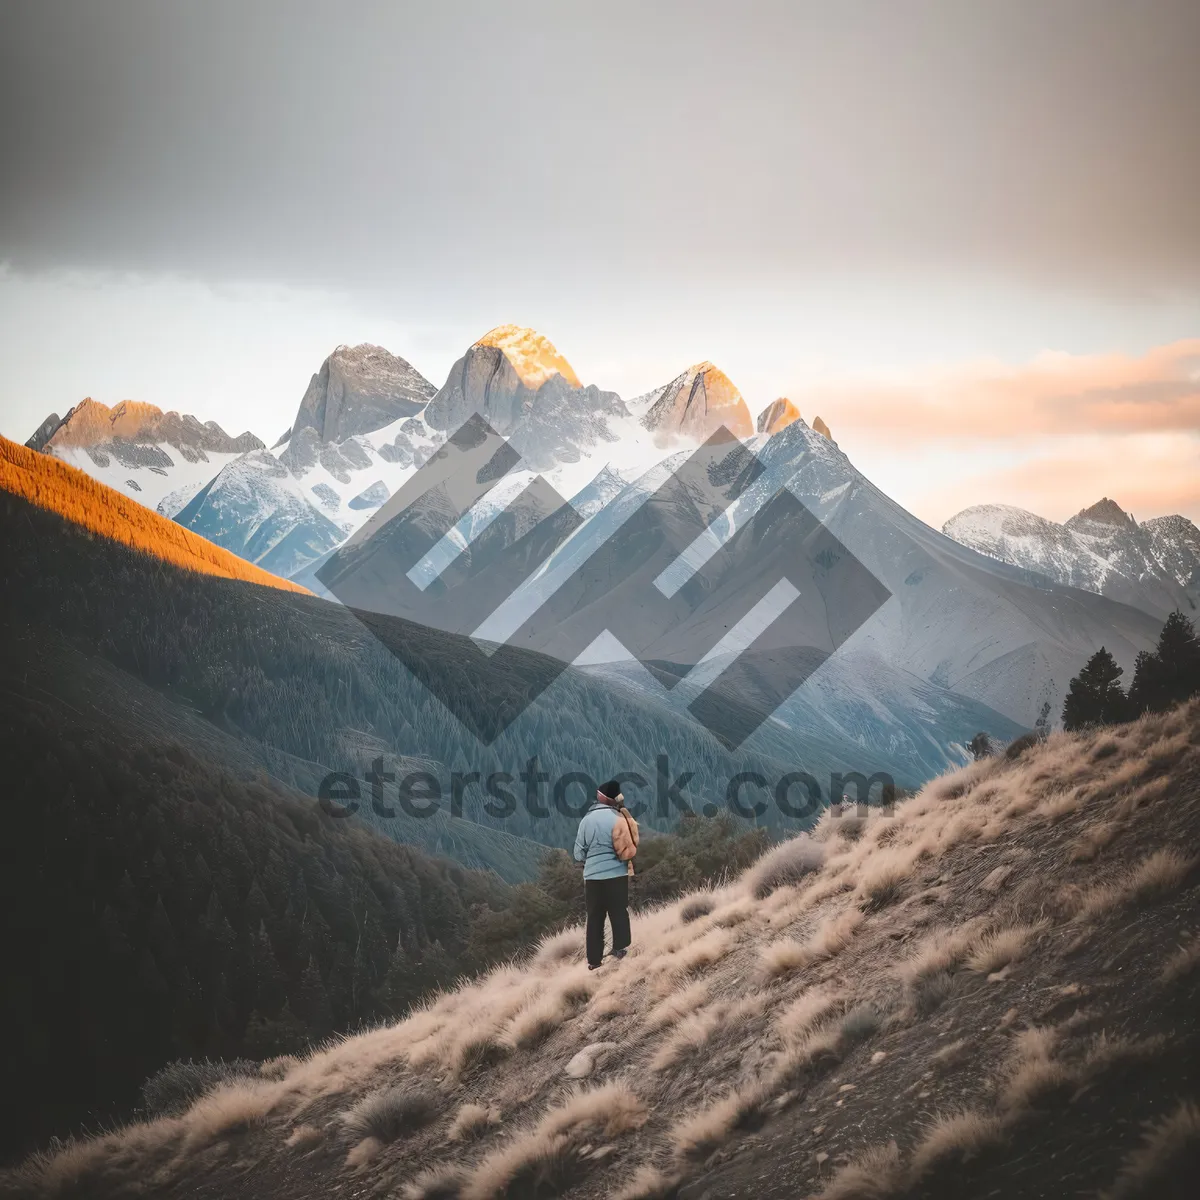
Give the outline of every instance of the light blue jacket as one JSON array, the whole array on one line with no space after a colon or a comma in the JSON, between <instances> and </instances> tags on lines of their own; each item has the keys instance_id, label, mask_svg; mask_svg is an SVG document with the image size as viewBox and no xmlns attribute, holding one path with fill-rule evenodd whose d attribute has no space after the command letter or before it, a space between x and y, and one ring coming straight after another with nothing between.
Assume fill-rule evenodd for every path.
<instances>
[{"instance_id":1,"label":"light blue jacket","mask_svg":"<svg viewBox=\"0 0 1200 1200\"><path fill-rule=\"evenodd\" d=\"M617 821L623 819L614 807L597 801L584 815L579 825L574 848L575 861L584 863L584 879L607 879L628 875L630 865L618 858L613 843L613 829Z\"/></svg>"}]
</instances>

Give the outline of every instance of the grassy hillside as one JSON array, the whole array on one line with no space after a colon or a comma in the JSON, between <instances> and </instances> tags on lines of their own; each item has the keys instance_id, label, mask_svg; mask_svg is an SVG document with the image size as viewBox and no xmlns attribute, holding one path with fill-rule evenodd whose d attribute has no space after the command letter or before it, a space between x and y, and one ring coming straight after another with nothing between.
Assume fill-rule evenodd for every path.
<instances>
[{"instance_id":1,"label":"grassy hillside","mask_svg":"<svg viewBox=\"0 0 1200 1200\"><path fill-rule=\"evenodd\" d=\"M61 516L88 531L130 546L165 562L194 571L301 593L306 589L256 567L50 455L34 451L0 436L0 489Z\"/></svg>"},{"instance_id":2,"label":"grassy hillside","mask_svg":"<svg viewBox=\"0 0 1200 1200\"><path fill-rule=\"evenodd\" d=\"M335 1193L472 1200L539 1197L850 1198L1031 1196L1190 1197L1200 1159L1200 935L1196 910L1200 824L1200 703L1092 735L1058 735L1014 758L988 759L931 783L892 812L830 814L814 832L778 846L732 883L686 896L636 919L631 957L590 973L578 964L582 932L575 927L544 941L530 962L503 966L430 1000L407 1018L213 1088L187 1109L40 1155L6 1181L13 1195L104 1198L151 1186L156 1196L319 1198Z\"/></svg>"}]
</instances>

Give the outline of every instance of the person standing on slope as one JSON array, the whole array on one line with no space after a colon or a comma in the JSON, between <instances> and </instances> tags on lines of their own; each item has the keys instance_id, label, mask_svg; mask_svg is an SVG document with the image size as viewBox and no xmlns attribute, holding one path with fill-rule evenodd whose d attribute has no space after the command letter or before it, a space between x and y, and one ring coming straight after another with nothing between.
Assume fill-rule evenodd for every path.
<instances>
[{"instance_id":1,"label":"person standing on slope","mask_svg":"<svg viewBox=\"0 0 1200 1200\"><path fill-rule=\"evenodd\" d=\"M587 917L586 940L588 968L594 970L602 964L605 918L610 922L612 930L612 957L619 959L624 957L631 942L630 921L628 909L628 880L634 874L633 862L639 839L637 823L625 807L619 783L612 780L599 787L596 800L580 821L574 848L575 861L584 865L585 896Z\"/></svg>"}]
</instances>

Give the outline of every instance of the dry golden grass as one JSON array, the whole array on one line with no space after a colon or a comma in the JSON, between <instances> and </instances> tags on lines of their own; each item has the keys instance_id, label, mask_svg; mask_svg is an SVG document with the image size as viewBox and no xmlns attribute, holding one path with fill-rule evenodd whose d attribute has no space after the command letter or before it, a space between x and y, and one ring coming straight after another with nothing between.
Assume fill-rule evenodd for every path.
<instances>
[{"instance_id":1,"label":"dry golden grass","mask_svg":"<svg viewBox=\"0 0 1200 1200\"><path fill-rule=\"evenodd\" d=\"M1027 952L1031 939L1045 928L1045 922L1035 924L1008 926L983 935L971 945L965 964L970 970L983 974L994 972L1022 958Z\"/></svg>"},{"instance_id":2,"label":"dry golden grass","mask_svg":"<svg viewBox=\"0 0 1200 1200\"><path fill-rule=\"evenodd\" d=\"M900 966L898 973L900 980L911 987L928 977L956 968L966 959L974 942L985 927L985 919L975 918L954 927L942 927L925 936L916 949Z\"/></svg>"},{"instance_id":3,"label":"dry golden grass","mask_svg":"<svg viewBox=\"0 0 1200 1200\"><path fill-rule=\"evenodd\" d=\"M660 1072L673 1067L686 1057L698 1055L704 1050L713 1034L724 1024L729 1007L725 1004L718 1003L682 1018L675 1027L670 1035L659 1047L650 1061L650 1070Z\"/></svg>"},{"instance_id":4,"label":"dry golden grass","mask_svg":"<svg viewBox=\"0 0 1200 1200\"><path fill-rule=\"evenodd\" d=\"M611 1084L580 1091L549 1112L534 1126L516 1134L512 1140L484 1157L472 1170L462 1189L462 1200L494 1200L500 1196L517 1200L544 1193L551 1194L587 1171L581 1156L582 1138L589 1136L613 1139L643 1125L647 1113L641 1100L623 1085Z\"/></svg>"},{"instance_id":5,"label":"dry golden grass","mask_svg":"<svg viewBox=\"0 0 1200 1200\"><path fill-rule=\"evenodd\" d=\"M709 998L711 986L706 980L698 980L688 984L657 1004L650 1010L645 1019L645 1028L650 1031L666 1028L703 1006Z\"/></svg>"},{"instance_id":6,"label":"dry golden grass","mask_svg":"<svg viewBox=\"0 0 1200 1200\"><path fill-rule=\"evenodd\" d=\"M792 971L836 956L846 948L866 918L860 911L852 908L826 919L804 943L785 938L770 944L762 951L760 965L761 974L768 979L782 976Z\"/></svg>"},{"instance_id":7,"label":"dry golden grass","mask_svg":"<svg viewBox=\"0 0 1200 1200\"><path fill-rule=\"evenodd\" d=\"M887 1200L903 1186L903 1172L898 1145L894 1141L884 1145L871 1147L841 1168L820 1193L821 1200Z\"/></svg>"},{"instance_id":8,"label":"dry golden grass","mask_svg":"<svg viewBox=\"0 0 1200 1200\"><path fill-rule=\"evenodd\" d=\"M1007 1078L1000 1090L1000 1104L1002 1109L1015 1115L1020 1114L1048 1095L1072 1085L1076 1077L1072 1070L1052 1057L1058 1042L1058 1033L1051 1027L1033 1027L1017 1035Z\"/></svg>"},{"instance_id":9,"label":"dry golden grass","mask_svg":"<svg viewBox=\"0 0 1200 1200\"><path fill-rule=\"evenodd\" d=\"M697 1163L764 1116L808 1091L821 1104L832 1072L855 1081L862 1069L881 1079L911 1025L955 995L1009 995L965 973L992 974L1023 958L1041 966L1038 936L1051 923L1065 923L1103 891L1097 913L1183 885L1191 865L1178 851L1160 851L1056 908L1054 894L1075 884L1029 853L1031 839L1053 839L1064 864L1091 816L1141 836L1140 815L1116 816L1115 806L1149 782L1123 760L1179 735L1179 727L1139 722L1120 735L1120 752L1096 757L1087 738L1053 738L1014 761L992 760L930 785L888 819L870 820L855 834L832 822L778 852L768 870L636 915L635 949L619 970L591 973L566 961L579 951L579 928L546 938L526 962L506 964L435 997L397 1024L338 1041L295 1063L281 1063L222 1115L190 1113L153 1131L123 1132L105 1149L74 1151L56 1169L85 1180L98 1160L106 1169L137 1140L171 1157L196 1123L200 1143L218 1147L225 1133L276 1115L275 1147L298 1120L313 1120L315 1096L360 1096L365 1080L402 1080L435 1088L462 1086L470 1101L448 1117L445 1135L422 1134L420 1165L434 1170L408 1184L409 1197L517 1200L574 1189L641 1200L663 1195L695 1172ZM1039 1027L1014 1036L1012 1058L996 1078L996 1112L939 1116L922 1134L906 1172L894 1146L883 1146L837 1173L828 1196L889 1196L921 1174L992 1145L1030 1109L1064 1102L1103 1072L1154 1059L1162 1044L1101 1037L1085 1048L1077 1039L1089 1027L1066 1021L1059 1032ZM555 1100L566 1063L589 1041L619 1043L605 1077L636 1080L640 1097L615 1084L575 1096L527 1121L518 1116ZM943 1072L986 1046L950 1013L946 1042L928 1061L929 1074ZM758 990L754 977L763 959L773 976L813 964L823 983L800 989L801 976ZM1169 983L1200 967L1200 948L1194 939L1162 968ZM609 1144L647 1120L636 1172ZM353 1148L364 1188L401 1185L374 1178L365 1137ZM1015 841L975 858L973 850L939 863L954 847L1001 837ZM882 1026L889 1040L878 1064L855 1046ZM694 1110L709 1063L720 1092L707 1108ZM1003 894L979 885L1000 867L1008 871ZM479 1132L488 1137L479 1150L464 1143ZM930 886L912 886L922 873L939 877ZM1099 922L1072 931L1099 937ZM873 911L891 898L903 902L885 913ZM1121 771L1125 782L1110 790L1110 777ZM1161 812L1161 793L1144 802Z\"/></svg>"},{"instance_id":10,"label":"dry golden grass","mask_svg":"<svg viewBox=\"0 0 1200 1200\"><path fill-rule=\"evenodd\" d=\"M324 1140L324 1134L322 1130L310 1124L299 1124L291 1132L284 1144L288 1146L303 1149L310 1148L314 1145Z\"/></svg>"},{"instance_id":11,"label":"dry golden grass","mask_svg":"<svg viewBox=\"0 0 1200 1200\"><path fill-rule=\"evenodd\" d=\"M918 861L929 852L925 843L914 846L899 844L877 850L870 856L858 878L857 892L872 907L881 907L891 903L898 898L904 885L916 874Z\"/></svg>"},{"instance_id":12,"label":"dry golden grass","mask_svg":"<svg viewBox=\"0 0 1200 1200\"><path fill-rule=\"evenodd\" d=\"M676 1158L683 1160L703 1158L725 1142L748 1117L759 1109L768 1097L763 1084L753 1081L729 1093L698 1113L675 1124L671 1131L670 1138Z\"/></svg>"},{"instance_id":13,"label":"dry golden grass","mask_svg":"<svg viewBox=\"0 0 1200 1200\"><path fill-rule=\"evenodd\" d=\"M829 988L819 986L808 989L779 1012L774 1023L775 1029L786 1045L800 1044L824 1019L841 1014L847 1006L847 997Z\"/></svg>"},{"instance_id":14,"label":"dry golden grass","mask_svg":"<svg viewBox=\"0 0 1200 1200\"><path fill-rule=\"evenodd\" d=\"M997 1117L973 1111L963 1111L950 1115L939 1115L928 1127L913 1153L909 1168L909 1178L915 1180L928 1173L931 1168L947 1159L966 1160L977 1154L983 1149L1003 1141L1006 1131L1006 1124Z\"/></svg>"},{"instance_id":15,"label":"dry golden grass","mask_svg":"<svg viewBox=\"0 0 1200 1200\"><path fill-rule=\"evenodd\" d=\"M464 1141L477 1137L500 1122L500 1112L493 1106L486 1106L474 1103L465 1103L459 1108L447 1133L447 1139L454 1141Z\"/></svg>"},{"instance_id":16,"label":"dry golden grass","mask_svg":"<svg viewBox=\"0 0 1200 1200\"><path fill-rule=\"evenodd\" d=\"M1177 890L1188 876L1195 862L1194 856L1186 856L1171 848L1161 848L1152 852L1136 866L1113 883L1097 886L1084 893L1078 916L1083 920L1092 919L1115 908L1149 901Z\"/></svg>"},{"instance_id":17,"label":"dry golden grass","mask_svg":"<svg viewBox=\"0 0 1200 1200\"><path fill-rule=\"evenodd\" d=\"M1190 941L1180 947L1163 966L1160 976L1160 981L1167 986L1190 976L1200 968L1200 936L1193 936Z\"/></svg>"},{"instance_id":18,"label":"dry golden grass","mask_svg":"<svg viewBox=\"0 0 1200 1200\"><path fill-rule=\"evenodd\" d=\"M1092 861L1114 841L1123 827L1121 823L1109 820L1092 823L1082 832L1072 848L1070 856L1072 861Z\"/></svg>"},{"instance_id":19,"label":"dry golden grass","mask_svg":"<svg viewBox=\"0 0 1200 1200\"><path fill-rule=\"evenodd\" d=\"M223 1086L204 1095L194 1103L182 1119L184 1131L181 1147L182 1153L190 1153L222 1137L263 1125L274 1107L279 1095L278 1086L266 1082L248 1081Z\"/></svg>"},{"instance_id":20,"label":"dry golden grass","mask_svg":"<svg viewBox=\"0 0 1200 1200\"><path fill-rule=\"evenodd\" d=\"M679 1180L678 1174L671 1174L651 1165L642 1165L636 1169L630 1181L611 1195L610 1200L664 1200L672 1194Z\"/></svg>"},{"instance_id":21,"label":"dry golden grass","mask_svg":"<svg viewBox=\"0 0 1200 1200\"><path fill-rule=\"evenodd\" d=\"M440 1104L432 1093L400 1085L376 1089L366 1095L342 1116L342 1121L350 1135L358 1139L374 1139L385 1145L431 1122L439 1114Z\"/></svg>"},{"instance_id":22,"label":"dry golden grass","mask_svg":"<svg viewBox=\"0 0 1200 1200\"><path fill-rule=\"evenodd\" d=\"M404 1186L401 1194L405 1200L458 1200L467 1179L466 1171L456 1166L441 1166L426 1170Z\"/></svg>"},{"instance_id":23,"label":"dry golden grass","mask_svg":"<svg viewBox=\"0 0 1200 1200\"><path fill-rule=\"evenodd\" d=\"M385 1144L382 1140L374 1137L366 1137L359 1141L348 1151L345 1161L346 1168L351 1170L358 1171L370 1164L384 1148Z\"/></svg>"},{"instance_id":24,"label":"dry golden grass","mask_svg":"<svg viewBox=\"0 0 1200 1200\"><path fill-rule=\"evenodd\" d=\"M306 594L308 590L257 567L140 504L51 455L31 450L0 436L0 487L95 533L190 570Z\"/></svg>"},{"instance_id":25,"label":"dry golden grass","mask_svg":"<svg viewBox=\"0 0 1200 1200\"><path fill-rule=\"evenodd\" d=\"M1126 1156L1116 1180L1104 1196L1104 1200L1149 1200L1167 1192L1167 1185L1173 1177L1179 1178L1190 1163L1193 1170L1195 1160L1200 1153L1200 1108L1193 1102L1181 1101L1169 1115L1150 1126L1141 1144Z\"/></svg>"},{"instance_id":26,"label":"dry golden grass","mask_svg":"<svg viewBox=\"0 0 1200 1200\"><path fill-rule=\"evenodd\" d=\"M965 1060L969 1055L972 1048L970 1043L965 1039L958 1039L942 1047L931 1056L931 1064L935 1070L943 1071L948 1070Z\"/></svg>"},{"instance_id":27,"label":"dry golden grass","mask_svg":"<svg viewBox=\"0 0 1200 1200\"><path fill-rule=\"evenodd\" d=\"M815 871L819 870L824 860L823 847L804 834L780 843L763 855L747 873L745 879L747 889L754 898L762 900L781 887L793 886Z\"/></svg>"}]
</instances>

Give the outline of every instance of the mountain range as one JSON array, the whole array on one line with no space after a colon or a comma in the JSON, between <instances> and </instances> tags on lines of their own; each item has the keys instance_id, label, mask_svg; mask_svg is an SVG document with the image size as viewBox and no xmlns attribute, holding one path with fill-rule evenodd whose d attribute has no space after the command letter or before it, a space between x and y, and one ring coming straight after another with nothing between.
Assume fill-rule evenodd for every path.
<instances>
[{"instance_id":1,"label":"mountain range","mask_svg":"<svg viewBox=\"0 0 1200 1200\"><path fill-rule=\"evenodd\" d=\"M1163 617L1175 609L1192 613L1200 599L1200 529L1181 515L1162 516L1139 523L1107 497L1060 524L1016 507L992 504L969 507L948 520L942 529L948 536L991 557L1044 574L1057 583L1101 594Z\"/></svg>"},{"instance_id":2,"label":"mountain range","mask_svg":"<svg viewBox=\"0 0 1200 1200\"><path fill-rule=\"evenodd\" d=\"M575 527L503 606L509 622L545 604L578 563L653 495L663 478L705 439L724 428L757 456L765 474L712 527L717 541L754 519L768 494L786 487L888 590L890 598L839 652L836 665L817 672L776 715L776 722L794 729L832 721L840 735L888 739L917 712L961 711L967 701L1022 727L1031 726L1047 703L1056 712L1071 676L1101 643L1129 670L1138 651L1151 646L1165 611L1194 603L1198 559L1196 530L1180 516L1137 525L1101 504L1060 527L1010 509L967 509L938 533L904 510L858 472L818 416L808 425L793 402L780 397L755 416L730 378L710 362L696 364L656 389L627 401L582 380L548 338L509 324L487 332L456 361L439 389L404 360L376 346L338 347L311 379L290 429L269 449L248 434L237 440L187 417L119 406L83 420L76 409L60 424L48 419L29 444L69 460L143 501L197 534L322 596L349 547L375 538L396 514L397 492L468 417L477 412L521 457L446 535L442 563L482 578L547 516L547 494L569 499ZM932 714L926 730L938 749L917 751L908 733L898 743L931 766L963 751ZM134 469L113 468L140 455L156 462L136 469L163 482L153 493ZM628 681L627 656L614 646L610 663L613 678ZM810 644L825 645L829 638L814 615ZM847 687L822 691L822 680L839 673ZM888 679L883 698L867 683ZM662 693L659 701L675 709L678 698ZM709 619L725 620L715 600ZM694 698L697 684L677 692Z\"/></svg>"}]
</instances>

